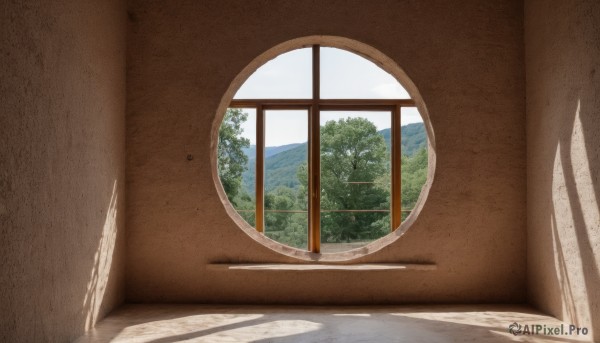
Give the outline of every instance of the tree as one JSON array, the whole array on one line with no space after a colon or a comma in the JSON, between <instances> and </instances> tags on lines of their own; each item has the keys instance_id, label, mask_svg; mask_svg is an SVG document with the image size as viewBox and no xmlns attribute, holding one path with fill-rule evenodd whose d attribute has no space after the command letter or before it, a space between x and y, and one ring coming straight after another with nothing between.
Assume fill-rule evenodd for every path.
<instances>
[{"instance_id":1,"label":"tree","mask_svg":"<svg viewBox=\"0 0 600 343\"><path fill-rule=\"evenodd\" d=\"M307 202L298 199L296 190L283 186L279 186L274 190L265 194L265 211L265 235L270 238L284 244L302 249L307 249L308 227L307 213L294 213L285 211L300 210L299 204ZM271 212L268 210L276 210Z\"/></svg>"},{"instance_id":2,"label":"tree","mask_svg":"<svg viewBox=\"0 0 600 343\"><path fill-rule=\"evenodd\" d=\"M348 118L335 121L329 121L321 129L321 208L325 210L362 210L389 209L389 188L379 186L375 181L383 175L389 173L386 155L386 147L384 138L377 131L376 125L364 118ZM325 212L322 216L322 242L346 242L354 240L367 240L379 238L389 232L389 214L380 212Z\"/></svg>"},{"instance_id":3,"label":"tree","mask_svg":"<svg viewBox=\"0 0 600 343\"><path fill-rule=\"evenodd\" d=\"M241 137L243 130L241 126L247 119L247 114L240 109L229 108L226 112L222 123L219 129L218 156L217 155L219 176L224 189L230 201L235 206L235 200L236 196L239 192L242 180L242 174L246 169L248 158L244 153L243 148L248 148L250 143L247 138Z\"/></svg>"},{"instance_id":4,"label":"tree","mask_svg":"<svg viewBox=\"0 0 600 343\"><path fill-rule=\"evenodd\" d=\"M402 208L411 209L415 206L416 202L427 179L428 161L427 147L422 147L410 157L403 155L402 160L401 179L402 177Z\"/></svg>"}]
</instances>

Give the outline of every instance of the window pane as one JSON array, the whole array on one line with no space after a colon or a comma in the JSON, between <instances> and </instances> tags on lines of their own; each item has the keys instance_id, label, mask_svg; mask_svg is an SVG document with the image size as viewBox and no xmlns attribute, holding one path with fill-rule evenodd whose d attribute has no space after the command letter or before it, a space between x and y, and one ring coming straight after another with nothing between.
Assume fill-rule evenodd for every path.
<instances>
[{"instance_id":1,"label":"window pane","mask_svg":"<svg viewBox=\"0 0 600 343\"><path fill-rule=\"evenodd\" d=\"M422 118L416 107L403 107L401 113L401 124L402 122L401 134L402 170L401 168L402 206L402 221L408 216L414 207L424 185L427 177L428 164L427 141L427 136Z\"/></svg>"},{"instance_id":2,"label":"window pane","mask_svg":"<svg viewBox=\"0 0 600 343\"><path fill-rule=\"evenodd\" d=\"M391 119L390 112L321 111L321 252L328 253L343 251L363 246L391 232L390 211L390 177L391 156L389 150Z\"/></svg>"},{"instance_id":3,"label":"window pane","mask_svg":"<svg viewBox=\"0 0 600 343\"><path fill-rule=\"evenodd\" d=\"M320 52L321 99L347 99L351 98L360 99L406 99L410 98L407 92L393 76L370 61L358 55L341 49L321 47Z\"/></svg>"},{"instance_id":4,"label":"window pane","mask_svg":"<svg viewBox=\"0 0 600 343\"><path fill-rule=\"evenodd\" d=\"M304 250L307 250L308 244L308 213L304 211L296 213L290 212L281 212L265 209L265 235L270 238L282 244Z\"/></svg>"},{"instance_id":5,"label":"window pane","mask_svg":"<svg viewBox=\"0 0 600 343\"><path fill-rule=\"evenodd\" d=\"M265 236L284 244L302 249L307 249L308 227L308 206L307 183L308 179L307 164L308 110L266 110L265 115Z\"/></svg>"},{"instance_id":6,"label":"window pane","mask_svg":"<svg viewBox=\"0 0 600 343\"><path fill-rule=\"evenodd\" d=\"M294 98L303 99L308 99L312 97L312 48L304 48L291 51L278 56L265 64L255 71L241 87L235 95L233 99L287 99Z\"/></svg>"},{"instance_id":7,"label":"window pane","mask_svg":"<svg viewBox=\"0 0 600 343\"><path fill-rule=\"evenodd\" d=\"M219 131L218 158L218 169L221 182L230 202L236 210L251 226L255 226L255 180L254 176L255 166L255 145L256 109L242 109L228 108Z\"/></svg>"}]
</instances>

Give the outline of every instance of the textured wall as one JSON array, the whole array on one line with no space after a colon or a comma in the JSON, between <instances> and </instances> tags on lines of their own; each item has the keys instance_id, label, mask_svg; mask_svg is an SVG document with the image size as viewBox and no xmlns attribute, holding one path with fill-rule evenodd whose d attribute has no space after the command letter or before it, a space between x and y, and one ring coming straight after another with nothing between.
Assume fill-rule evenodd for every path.
<instances>
[{"instance_id":1,"label":"textured wall","mask_svg":"<svg viewBox=\"0 0 600 343\"><path fill-rule=\"evenodd\" d=\"M124 225L125 105L125 64L126 12L124 3L117 0L105 1L26 1L8 0L0 4L0 204L0 310L0 342L68 342L80 335L98 319L121 302L124 295Z\"/></svg>"},{"instance_id":2,"label":"textured wall","mask_svg":"<svg viewBox=\"0 0 600 343\"><path fill-rule=\"evenodd\" d=\"M516 302L524 300L526 245L525 217L526 183L522 3L518 1L425 1L183 1L151 1L133 0L129 2L127 121L127 298L132 301L170 301L272 303L387 303L410 302ZM259 54L289 39L318 34L347 37L369 44L395 60L413 80L427 104L437 143L437 169L429 198L416 222L404 236L382 250L356 261L367 262L429 261L438 264L438 271L294 273L223 272L207 270L207 263L218 261L263 262L290 262L294 259L279 254L255 242L228 217L211 177L211 128L220 100L235 76Z\"/></svg>"},{"instance_id":3,"label":"textured wall","mask_svg":"<svg viewBox=\"0 0 600 343\"><path fill-rule=\"evenodd\" d=\"M525 9L526 70L528 171L528 272L529 295L532 302L544 310L565 320L593 329L597 340L600 335L600 2L583 1L527 1Z\"/></svg>"}]
</instances>

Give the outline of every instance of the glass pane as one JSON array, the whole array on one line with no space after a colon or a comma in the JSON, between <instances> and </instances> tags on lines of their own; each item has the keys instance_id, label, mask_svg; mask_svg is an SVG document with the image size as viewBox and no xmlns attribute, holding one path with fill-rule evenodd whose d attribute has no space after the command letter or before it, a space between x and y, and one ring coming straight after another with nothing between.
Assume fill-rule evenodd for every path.
<instances>
[{"instance_id":1,"label":"glass pane","mask_svg":"<svg viewBox=\"0 0 600 343\"><path fill-rule=\"evenodd\" d=\"M428 162L427 143L427 137L422 118L416 107L403 107L401 113L401 124L402 122L401 134L402 170L401 168L402 206L402 220L406 219L414 207L424 185L427 177Z\"/></svg>"},{"instance_id":2,"label":"glass pane","mask_svg":"<svg viewBox=\"0 0 600 343\"><path fill-rule=\"evenodd\" d=\"M308 110L265 110L265 236L284 244L301 249L307 249L308 227L308 205L307 184L308 180L307 161Z\"/></svg>"},{"instance_id":3,"label":"glass pane","mask_svg":"<svg viewBox=\"0 0 600 343\"><path fill-rule=\"evenodd\" d=\"M291 51L278 56L265 64L256 70L241 87L235 95L233 99L288 99L292 98L305 99L310 99L312 96L312 48L304 48Z\"/></svg>"},{"instance_id":4,"label":"glass pane","mask_svg":"<svg viewBox=\"0 0 600 343\"><path fill-rule=\"evenodd\" d=\"M347 99L351 98L360 99L406 99L410 98L408 93L393 76L370 61L365 58L358 55L341 49L333 48L321 47L320 52L320 69L321 84L320 86L321 98L326 99Z\"/></svg>"},{"instance_id":5,"label":"glass pane","mask_svg":"<svg viewBox=\"0 0 600 343\"><path fill-rule=\"evenodd\" d=\"M391 119L391 112L386 112L321 111L321 252L328 253L343 251L361 247L391 232L390 211L390 195L391 191L390 180L391 155L389 150Z\"/></svg>"},{"instance_id":6,"label":"glass pane","mask_svg":"<svg viewBox=\"0 0 600 343\"><path fill-rule=\"evenodd\" d=\"M254 176L255 166L255 145L256 109L247 109L228 108L219 131L218 158L218 169L221 182L230 202L236 210L251 226L255 226L255 180Z\"/></svg>"},{"instance_id":7,"label":"glass pane","mask_svg":"<svg viewBox=\"0 0 600 343\"><path fill-rule=\"evenodd\" d=\"M271 210L265 210L265 235L270 238L282 244L304 250L307 250L308 244L308 212L298 210L298 213L286 212L278 212Z\"/></svg>"}]
</instances>

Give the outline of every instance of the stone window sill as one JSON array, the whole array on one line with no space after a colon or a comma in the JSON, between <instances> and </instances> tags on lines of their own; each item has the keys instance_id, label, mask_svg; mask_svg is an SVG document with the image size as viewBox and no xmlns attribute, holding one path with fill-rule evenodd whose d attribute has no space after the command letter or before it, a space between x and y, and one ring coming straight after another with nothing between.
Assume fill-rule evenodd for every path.
<instances>
[{"instance_id":1,"label":"stone window sill","mask_svg":"<svg viewBox=\"0 0 600 343\"><path fill-rule=\"evenodd\" d=\"M224 263L214 263L208 265L208 270L225 271L266 271L275 272L292 271L301 272L324 271L354 271L358 272L379 271L428 271L437 269L437 264L414 264L392 263L355 264L347 265L321 264L285 264L263 263L230 264Z\"/></svg>"}]
</instances>

